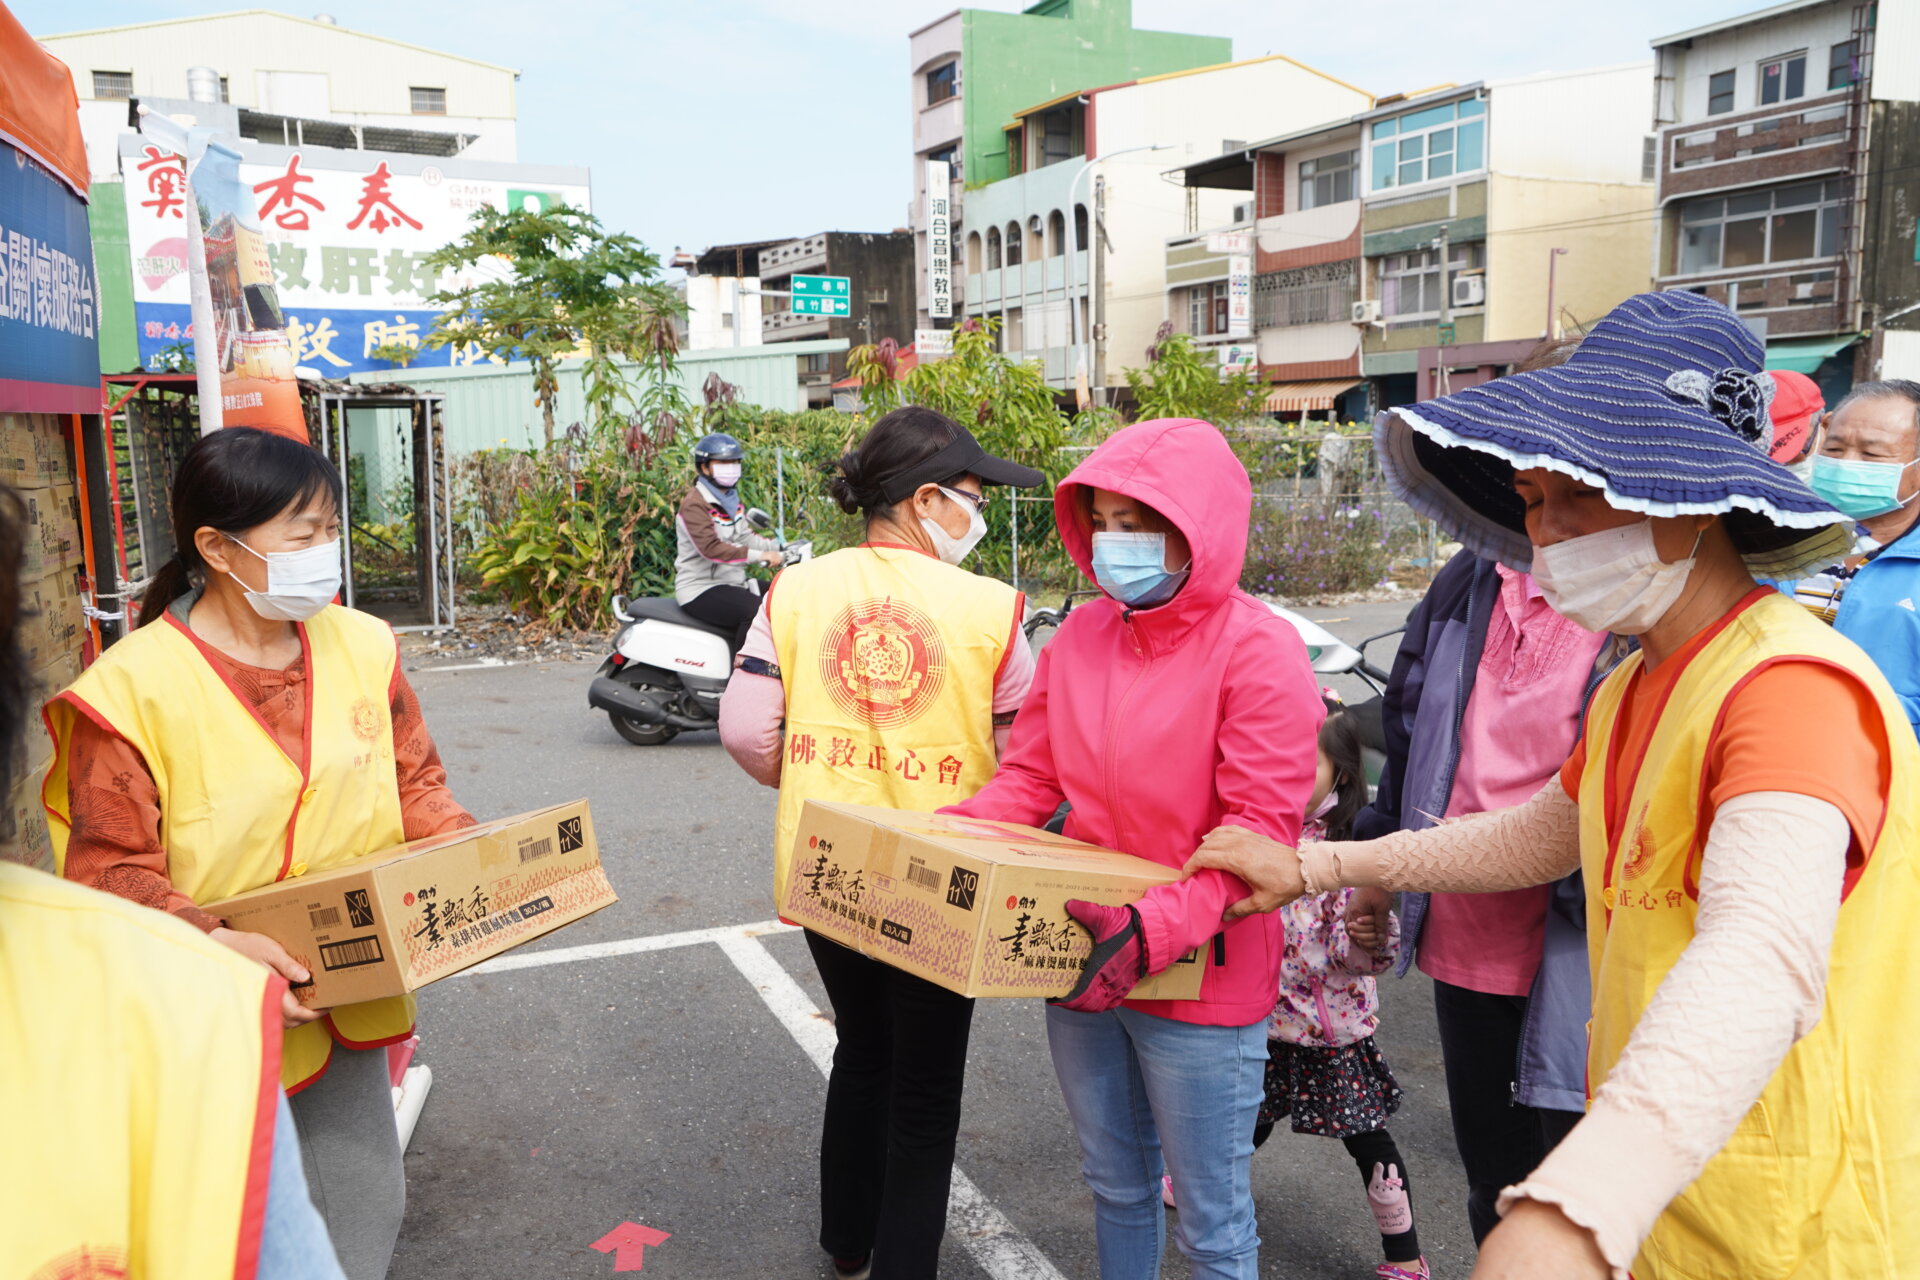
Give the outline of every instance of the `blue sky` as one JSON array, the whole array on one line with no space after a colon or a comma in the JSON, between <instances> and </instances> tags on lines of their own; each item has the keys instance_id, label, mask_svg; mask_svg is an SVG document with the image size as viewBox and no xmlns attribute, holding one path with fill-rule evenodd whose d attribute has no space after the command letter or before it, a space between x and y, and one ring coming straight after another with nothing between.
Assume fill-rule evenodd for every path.
<instances>
[{"instance_id":1,"label":"blue sky","mask_svg":"<svg viewBox=\"0 0 1920 1280\"><path fill-rule=\"evenodd\" d=\"M907 33L957 7L948 0L583 0L529 4L524 0L310 0L294 13L331 12L343 25L520 69L520 150L523 161L590 166L596 212L658 250L839 230L883 230L906 223L910 168ZM1425 0L1368 0L1363 4L1328 4L1321 0L1135 0L1135 25L1233 37L1236 58L1283 52L1379 94L1428 85L1633 61L1649 57L1648 39L1762 7L1756 0L1461 0L1443 8ZM226 11L244 6L186 0L3 0L34 34ZM981 0L972 7L1017 11L1020 0Z\"/></svg>"}]
</instances>

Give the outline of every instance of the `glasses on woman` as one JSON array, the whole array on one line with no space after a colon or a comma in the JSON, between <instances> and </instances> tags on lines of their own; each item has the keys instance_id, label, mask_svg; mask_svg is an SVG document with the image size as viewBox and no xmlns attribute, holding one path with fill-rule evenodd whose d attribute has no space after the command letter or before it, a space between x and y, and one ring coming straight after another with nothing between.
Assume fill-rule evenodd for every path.
<instances>
[{"instance_id":1,"label":"glasses on woman","mask_svg":"<svg viewBox=\"0 0 1920 1280\"><path fill-rule=\"evenodd\" d=\"M983 510L988 501L988 497L984 493L976 494L963 490L951 489L944 486L938 486L943 494L956 501L965 500L975 512Z\"/></svg>"}]
</instances>

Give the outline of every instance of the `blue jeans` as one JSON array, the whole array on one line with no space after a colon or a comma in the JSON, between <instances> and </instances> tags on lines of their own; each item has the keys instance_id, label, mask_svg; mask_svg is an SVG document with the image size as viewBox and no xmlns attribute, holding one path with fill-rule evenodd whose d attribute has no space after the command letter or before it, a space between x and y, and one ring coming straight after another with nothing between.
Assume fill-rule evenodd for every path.
<instances>
[{"instance_id":1,"label":"blue jeans","mask_svg":"<svg viewBox=\"0 0 1920 1280\"><path fill-rule=\"evenodd\" d=\"M1190 1261L1193 1280L1254 1280L1258 1273L1258 1236L1250 1185L1251 1139L1262 1097L1267 1048L1264 1020L1244 1027L1205 1026L1176 1021L1124 1008L1092 1015L1047 1007L1049 1048L1083 1156L1083 1176L1094 1196L1098 1255L1102 1280L1152 1280L1159 1275L1166 1226L1159 1184L1163 1169L1172 1174L1179 1206L1175 1242Z\"/></svg>"},{"instance_id":2,"label":"blue jeans","mask_svg":"<svg viewBox=\"0 0 1920 1280\"><path fill-rule=\"evenodd\" d=\"M282 1094L278 1100L265 1215L263 1221L257 1280L343 1280L343 1275L325 1226L311 1202L302 1165L301 1149L286 1096Z\"/></svg>"}]
</instances>

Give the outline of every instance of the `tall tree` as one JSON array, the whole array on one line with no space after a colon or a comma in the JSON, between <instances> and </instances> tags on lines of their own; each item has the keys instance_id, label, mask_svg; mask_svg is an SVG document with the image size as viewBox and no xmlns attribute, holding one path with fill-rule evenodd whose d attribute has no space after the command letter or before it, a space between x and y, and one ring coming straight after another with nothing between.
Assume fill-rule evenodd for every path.
<instances>
[{"instance_id":1,"label":"tall tree","mask_svg":"<svg viewBox=\"0 0 1920 1280\"><path fill-rule=\"evenodd\" d=\"M662 380L672 373L678 343L674 322L685 306L660 277L660 259L631 235L607 232L595 216L563 205L543 211L479 208L463 238L429 255L429 264L442 276L453 275L457 285L435 292L430 300L447 308L424 339L427 346L464 348L471 344L485 355L527 360L532 367L536 401L542 411L546 442L554 441L559 362L573 356L586 356L585 387L590 413L598 420L612 416L614 402L628 392L616 361L623 358L649 365Z\"/></svg>"}]
</instances>

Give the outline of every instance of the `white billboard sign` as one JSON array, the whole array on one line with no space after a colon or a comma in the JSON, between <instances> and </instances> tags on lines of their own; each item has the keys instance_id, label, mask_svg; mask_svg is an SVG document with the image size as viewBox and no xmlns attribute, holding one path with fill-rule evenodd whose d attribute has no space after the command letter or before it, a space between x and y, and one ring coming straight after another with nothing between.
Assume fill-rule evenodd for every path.
<instances>
[{"instance_id":1,"label":"white billboard sign","mask_svg":"<svg viewBox=\"0 0 1920 1280\"><path fill-rule=\"evenodd\" d=\"M928 313L931 318L945 319L953 316L952 279L952 245L950 165L944 161L927 161L926 165L928 278Z\"/></svg>"}]
</instances>

